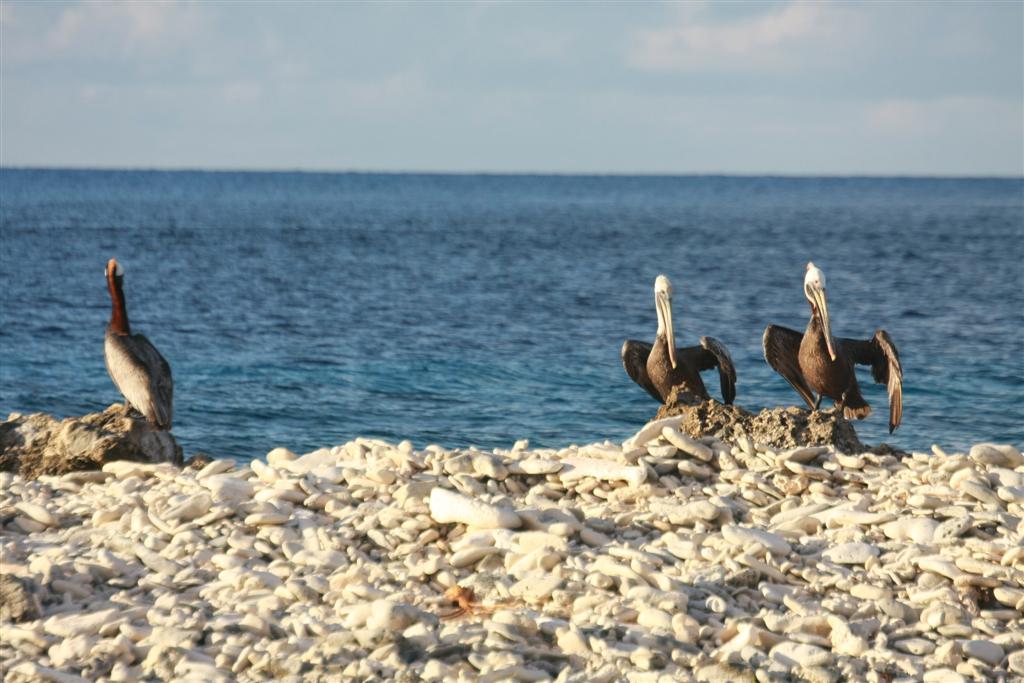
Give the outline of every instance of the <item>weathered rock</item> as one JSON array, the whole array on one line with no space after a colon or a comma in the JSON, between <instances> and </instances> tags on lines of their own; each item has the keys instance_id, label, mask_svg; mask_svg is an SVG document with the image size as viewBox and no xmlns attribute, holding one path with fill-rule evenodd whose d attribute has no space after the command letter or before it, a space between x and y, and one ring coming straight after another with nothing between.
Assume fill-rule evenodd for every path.
<instances>
[{"instance_id":1,"label":"weathered rock","mask_svg":"<svg viewBox=\"0 0 1024 683\"><path fill-rule=\"evenodd\" d=\"M178 465L182 465L182 450L169 432L155 430L152 425L139 416L126 414L121 404L114 404L102 412L59 420L47 414L15 415L0 425L0 471L16 472L27 478L33 479L41 475L58 475L81 470L97 470L110 461L125 460L149 463L169 462Z\"/></svg>"},{"instance_id":2,"label":"weathered rock","mask_svg":"<svg viewBox=\"0 0 1024 683\"><path fill-rule=\"evenodd\" d=\"M868 450L859 440L852 424L833 410L811 412L797 407L765 409L755 416L736 405L724 405L712 400L695 403L685 391L680 397L677 387L653 419L661 419L674 416L682 417L677 428L694 438L711 435L730 440L744 434L757 444L786 449L807 446L830 445L846 453L858 453Z\"/></svg>"},{"instance_id":3,"label":"weathered rock","mask_svg":"<svg viewBox=\"0 0 1024 683\"><path fill-rule=\"evenodd\" d=\"M41 613L41 609L34 585L28 580L6 574L0 574L0 620L10 620L16 622L33 620L38 618Z\"/></svg>"}]
</instances>

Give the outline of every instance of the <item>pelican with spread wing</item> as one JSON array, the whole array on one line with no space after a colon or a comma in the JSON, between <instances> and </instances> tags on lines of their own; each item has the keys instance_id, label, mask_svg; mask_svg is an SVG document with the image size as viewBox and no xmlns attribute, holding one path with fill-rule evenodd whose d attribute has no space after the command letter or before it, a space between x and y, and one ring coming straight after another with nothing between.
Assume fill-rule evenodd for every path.
<instances>
[{"instance_id":1,"label":"pelican with spread wing","mask_svg":"<svg viewBox=\"0 0 1024 683\"><path fill-rule=\"evenodd\" d=\"M674 387L679 386L704 401L710 398L700 375L702 371L718 368L723 402L730 405L735 397L736 372L731 357L723 344L712 337L702 337L700 346L676 348L672 319L672 285L666 275L659 275L656 279L654 291L658 326L657 334L653 344L635 340L627 340L622 347L621 354L624 367L628 375L658 401L664 403Z\"/></svg>"},{"instance_id":2,"label":"pelican with spread wing","mask_svg":"<svg viewBox=\"0 0 1024 683\"><path fill-rule=\"evenodd\" d=\"M848 419L863 419L871 414L871 408L861 394L855 372L855 365L870 365L875 383L887 385L889 401L889 433L893 432L902 421L902 383L903 373L897 350L886 330L877 330L871 339L863 340L833 338L826 295L824 273L812 263L807 263L803 292L811 307L811 318L804 333L770 324L763 334L763 348L766 361L777 372L799 393L811 409L818 409L823 397L832 398Z\"/></svg>"}]
</instances>

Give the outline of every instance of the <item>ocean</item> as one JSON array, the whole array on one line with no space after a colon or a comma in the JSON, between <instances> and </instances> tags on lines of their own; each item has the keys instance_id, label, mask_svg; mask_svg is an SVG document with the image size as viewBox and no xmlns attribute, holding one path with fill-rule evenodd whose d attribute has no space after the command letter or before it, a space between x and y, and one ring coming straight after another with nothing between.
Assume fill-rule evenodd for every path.
<instances>
[{"instance_id":1,"label":"ocean","mask_svg":"<svg viewBox=\"0 0 1024 683\"><path fill-rule=\"evenodd\" d=\"M280 445L301 452L363 436L454 446L506 447L525 437L536 447L625 438L651 417L659 406L625 374L618 355L623 339L653 340L656 324L652 287L659 272L672 278L677 344L690 346L709 334L728 345L738 369L737 403L749 410L802 403L797 395L763 360L760 335L768 322L803 330L810 311L801 291L805 264L812 259L826 274L834 334L865 338L884 327L900 349L905 373L903 426L888 436L886 387L873 384L867 367L858 376L875 413L856 427L863 441L909 449L962 448L979 441L1024 442L1024 179L470 175L1 169L0 174L0 411L80 415L122 400L103 368L103 334L111 310L103 270L111 256L124 264L126 298L133 331L145 333L171 363L175 382L175 433L188 455L252 458ZM719 380L710 372L704 382L717 397Z\"/></svg>"}]
</instances>

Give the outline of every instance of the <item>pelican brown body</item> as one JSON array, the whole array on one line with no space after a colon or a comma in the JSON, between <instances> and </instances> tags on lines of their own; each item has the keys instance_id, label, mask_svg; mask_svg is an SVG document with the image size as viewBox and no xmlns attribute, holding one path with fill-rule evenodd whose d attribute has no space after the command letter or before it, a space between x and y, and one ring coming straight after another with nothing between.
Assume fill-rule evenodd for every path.
<instances>
[{"instance_id":1,"label":"pelican brown body","mask_svg":"<svg viewBox=\"0 0 1024 683\"><path fill-rule=\"evenodd\" d=\"M812 409L817 409L823 397L830 397L849 419L863 419L871 414L871 408L862 396L855 372L855 364L871 366L874 381L887 385L890 411L889 430L891 434L899 425L902 418L902 370L897 349L886 331L878 330L869 340L834 339L832 335L823 272L808 262L804 284L805 296L811 305L812 316L804 333L770 324L763 334L763 349L767 363L788 381Z\"/></svg>"},{"instance_id":2,"label":"pelican brown body","mask_svg":"<svg viewBox=\"0 0 1024 683\"><path fill-rule=\"evenodd\" d=\"M659 275L655 284L655 300L658 319L658 330L654 344L628 339L623 345L621 352L623 365L628 375L654 398L664 404L673 388L679 386L702 401L710 398L700 375L701 371L718 367L724 404L731 404L735 397L736 373L728 350L717 340L710 337L701 337L701 346L675 348L671 304L672 288L667 276Z\"/></svg>"},{"instance_id":3,"label":"pelican brown body","mask_svg":"<svg viewBox=\"0 0 1024 683\"><path fill-rule=\"evenodd\" d=\"M124 270L114 258L109 260L106 270L106 277L112 304L111 318L105 333L104 351L106 367L111 378L126 400L126 410L134 408L159 430L170 430L173 417L173 383L169 364L147 338L141 334L132 334L127 315L123 287Z\"/></svg>"}]
</instances>

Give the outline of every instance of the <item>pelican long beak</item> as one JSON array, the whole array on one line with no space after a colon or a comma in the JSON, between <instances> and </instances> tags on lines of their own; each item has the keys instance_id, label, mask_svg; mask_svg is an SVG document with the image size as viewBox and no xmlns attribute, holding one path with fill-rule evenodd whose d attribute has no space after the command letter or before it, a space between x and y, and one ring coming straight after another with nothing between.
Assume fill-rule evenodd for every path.
<instances>
[{"instance_id":1,"label":"pelican long beak","mask_svg":"<svg viewBox=\"0 0 1024 683\"><path fill-rule=\"evenodd\" d=\"M829 314L826 294L824 288L820 288L815 286L811 286L810 291L824 331L828 351L832 361L836 361L835 345L831 330Z\"/></svg>"},{"instance_id":2,"label":"pelican long beak","mask_svg":"<svg viewBox=\"0 0 1024 683\"><path fill-rule=\"evenodd\" d=\"M668 353L673 370L677 366L672 317L671 300L665 294L659 294L657 298L658 312L665 329L666 339L668 346Z\"/></svg>"}]
</instances>

